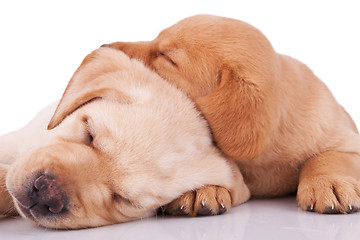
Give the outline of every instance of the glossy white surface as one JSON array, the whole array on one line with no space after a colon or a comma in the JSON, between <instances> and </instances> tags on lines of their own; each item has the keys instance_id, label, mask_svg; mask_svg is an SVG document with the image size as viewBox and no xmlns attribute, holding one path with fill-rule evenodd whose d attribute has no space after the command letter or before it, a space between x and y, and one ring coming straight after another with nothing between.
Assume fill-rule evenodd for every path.
<instances>
[{"instance_id":1,"label":"glossy white surface","mask_svg":"<svg viewBox=\"0 0 360 240\"><path fill-rule=\"evenodd\" d=\"M68 231L58 231L41 228L33 225L20 218L0 220L0 233L1 239L62 239L90 240L95 239L155 239L160 240L183 239L194 239L198 240L209 239L222 239L226 240L235 239L262 239L291 240L304 239L345 240L349 239L353 240L360 239L360 213L345 215L322 215L314 213L301 211L297 206L295 197L287 197L287 198L264 200L253 200L240 206L233 208L229 213L219 216L194 218L180 217L163 217L159 216L127 223L91 229L76 230Z\"/></svg>"}]
</instances>

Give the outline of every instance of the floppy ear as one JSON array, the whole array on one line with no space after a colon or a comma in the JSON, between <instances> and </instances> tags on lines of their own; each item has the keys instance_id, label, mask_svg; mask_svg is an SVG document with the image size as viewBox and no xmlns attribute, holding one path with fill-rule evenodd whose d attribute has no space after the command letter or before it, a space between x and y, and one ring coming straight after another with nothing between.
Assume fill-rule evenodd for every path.
<instances>
[{"instance_id":1,"label":"floppy ear","mask_svg":"<svg viewBox=\"0 0 360 240\"><path fill-rule=\"evenodd\" d=\"M104 48L96 50L87 56L72 77L48 126L49 130L54 128L60 124L66 117L80 107L96 98L107 98L125 103L129 103L131 98L120 91L118 88L116 79L109 77L103 77L107 74L117 71L122 67L119 64L119 60L124 62L130 58L119 52L114 54L113 50Z\"/></svg>"},{"instance_id":2,"label":"floppy ear","mask_svg":"<svg viewBox=\"0 0 360 240\"><path fill-rule=\"evenodd\" d=\"M241 68L240 70L230 66L223 66L220 70L220 84L214 91L205 96L195 100L197 106L209 123L215 140L220 148L227 156L238 159L253 159L261 153L269 140L268 137L274 126L274 114L276 110L273 106L273 101L271 96L271 92L264 83L263 79L254 79L254 76L250 79L241 76Z\"/></svg>"}]
</instances>

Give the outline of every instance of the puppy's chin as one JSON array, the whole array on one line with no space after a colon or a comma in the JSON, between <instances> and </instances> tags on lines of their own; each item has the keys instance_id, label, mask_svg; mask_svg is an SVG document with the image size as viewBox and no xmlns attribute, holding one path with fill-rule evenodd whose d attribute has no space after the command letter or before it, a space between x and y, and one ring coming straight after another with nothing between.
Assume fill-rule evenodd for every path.
<instances>
[{"instance_id":1,"label":"puppy's chin","mask_svg":"<svg viewBox=\"0 0 360 240\"><path fill-rule=\"evenodd\" d=\"M15 206L18 212L23 218L32 223L38 226L54 229L80 229L92 227L98 227L115 224L122 223L144 218L150 217L156 214L156 211L147 211L139 216L131 218L132 217L126 217L123 215L119 215L115 218L111 217L112 213L108 212L108 219L105 218L98 215L94 214L92 218L86 218L80 215L78 216L76 215L80 213L71 213L71 211L67 214L63 214L55 216L41 216L34 211L30 209L23 206L16 201ZM106 209L103 209L104 211L103 215L106 215Z\"/></svg>"},{"instance_id":2,"label":"puppy's chin","mask_svg":"<svg viewBox=\"0 0 360 240\"><path fill-rule=\"evenodd\" d=\"M14 199L14 204L19 214L24 218L30 221L35 223L36 221L36 220L33 215L32 215L30 211L31 211L31 210L25 207L20 204L15 200Z\"/></svg>"}]
</instances>

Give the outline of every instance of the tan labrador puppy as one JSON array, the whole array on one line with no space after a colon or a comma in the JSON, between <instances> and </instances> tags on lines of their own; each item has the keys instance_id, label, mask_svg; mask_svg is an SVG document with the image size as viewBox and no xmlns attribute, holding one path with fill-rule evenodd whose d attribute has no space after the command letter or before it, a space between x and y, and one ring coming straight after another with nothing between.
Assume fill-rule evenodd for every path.
<instances>
[{"instance_id":1,"label":"tan labrador puppy","mask_svg":"<svg viewBox=\"0 0 360 240\"><path fill-rule=\"evenodd\" d=\"M24 218L43 226L53 228L77 228L92 227L128 221L154 215L159 207L167 204L189 190L209 185L217 191L211 196L205 195L196 202L191 210L194 214L208 214L209 208L207 201L216 202L216 206L212 206L214 212L223 213L233 205L241 204L251 196L235 163L225 158L213 144L207 123L202 117L191 100L181 91L167 82L136 60L131 60L122 52L108 48L101 48L88 55L75 73L57 108L50 125L53 130L47 131L47 125L55 110L56 104L51 105L37 116L32 123L19 131L0 138L2 150L0 157L3 164L11 164L6 181L7 188L14 201L17 210ZM4 188L4 178L7 168L1 168L0 212L10 212L9 197Z\"/></svg>"},{"instance_id":2,"label":"tan labrador puppy","mask_svg":"<svg viewBox=\"0 0 360 240\"><path fill-rule=\"evenodd\" d=\"M292 58L276 53L267 39L260 31L246 23L231 19L205 15L200 15L185 19L163 31L153 41L133 43L119 42L103 45L123 51L132 58L139 59L165 79L181 88L194 101L209 123L215 140L220 149L229 157L236 160L253 197L269 197L280 196L297 191L298 202L302 209L324 213L348 213L359 210L360 204L360 138L353 120L336 101L328 89L312 72L306 65ZM186 205L186 195L177 201L178 206Z\"/></svg>"}]
</instances>

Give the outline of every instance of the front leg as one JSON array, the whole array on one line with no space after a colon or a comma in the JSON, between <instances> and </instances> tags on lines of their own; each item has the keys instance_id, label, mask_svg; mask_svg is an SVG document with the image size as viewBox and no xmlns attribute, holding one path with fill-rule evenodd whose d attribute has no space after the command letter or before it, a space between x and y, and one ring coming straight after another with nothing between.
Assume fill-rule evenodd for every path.
<instances>
[{"instance_id":1,"label":"front leg","mask_svg":"<svg viewBox=\"0 0 360 240\"><path fill-rule=\"evenodd\" d=\"M346 153L334 151L328 151L315 156L306 163L301 171L297 196L299 205L303 210L314 211L320 213L350 213L358 211L360 207L360 155L356 153Z\"/></svg>"},{"instance_id":2,"label":"front leg","mask_svg":"<svg viewBox=\"0 0 360 240\"><path fill-rule=\"evenodd\" d=\"M232 186L228 189L221 186L207 185L197 189L185 193L170 203L161 208L161 212L173 215L186 215L194 217L195 216L218 215L229 211L232 206L235 206L245 202L250 198L250 192L245 183L238 167L233 161L228 161L231 166L233 174L233 181Z\"/></svg>"},{"instance_id":3,"label":"front leg","mask_svg":"<svg viewBox=\"0 0 360 240\"><path fill-rule=\"evenodd\" d=\"M6 185L6 180L7 168L8 168L6 165L0 164L0 215L6 215L8 216L17 214L11 197L7 190Z\"/></svg>"}]
</instances>

